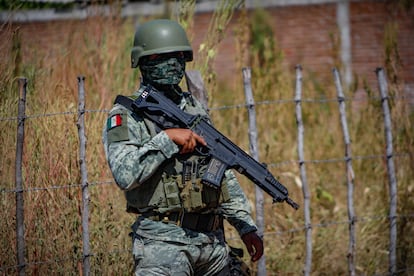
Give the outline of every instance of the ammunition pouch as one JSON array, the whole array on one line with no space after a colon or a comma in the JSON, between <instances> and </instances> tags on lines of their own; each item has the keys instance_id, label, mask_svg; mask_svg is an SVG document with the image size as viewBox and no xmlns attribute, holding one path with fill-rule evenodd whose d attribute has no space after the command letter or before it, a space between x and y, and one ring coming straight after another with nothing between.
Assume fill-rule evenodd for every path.
<instances>
[{"instance_id":1,"label":"ammunition pouch","mask_svg":"<svg viewBox=\"0 0 414 276\"><path fill-rule=\"evenodd\" d=\"M202 157L194 156L184 160L177 160L169 162L161 168L164 173L154 175L148 182L133 190L126 191L127 205L127 211L134 213L143 213L149 210L163 214L175 212L182 212L191 213L207 211L218 207L220 203L230 200L230 198L226 180L223 181L221 187L218 189L201 183L201 178L206 165Z\"/></svg>"},{"instance_id":2,"label":"ammunition pouch","mask_svg":"<svg viewBox=\"0 0 414 276\"><path fill-rule=\"evenodd\" d=\"M177 181L178 187L180 191L180 196L183 210L190 213L216 208L220 203L229 199L228 189L225 180L219 189L202 184L201 178L206 169L206 164L208 159L202 157L194 156L190 158L182 161L182 172L180 181Z\"/></svg>"}]
</instances>

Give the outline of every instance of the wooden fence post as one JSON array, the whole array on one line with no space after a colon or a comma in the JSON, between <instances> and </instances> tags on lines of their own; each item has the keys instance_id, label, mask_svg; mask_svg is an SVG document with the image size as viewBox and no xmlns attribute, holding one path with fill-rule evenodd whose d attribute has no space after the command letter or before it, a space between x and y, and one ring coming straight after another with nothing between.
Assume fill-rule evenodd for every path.
<instances>
[{"instance_id":1,"label":"wooden fence post","mask_svg":"<svg viewBox=\"0 0 414 276\"><path fill-rule=\"evenodd\" d=\"M339 39L340 43L340 47L339 51L341 60L341 64L343 65L343 73L345 85L347 87L351 86L352 78L352 52L351 54L352 49L350 21L350 5L349 0L338 0L336 6L337 6L336 13L337 24L339 31L340 37Z\"/></svg>"},{"instance_id":2,"label":"wooden fence post","mask_svg":"<svg viewBox=\"0 0 414 276\"><path fill-rule=\"evenodd\" d=\"M82 198L82 225L83 247L83 275L86 276L90 275L90 252L89 229L89 207L90 197L88 187L87 173L86 158L86 146L85 125L85 121L84 117L85 113L85 105L84 76L78 76L78 120L77 124L79 140L79 152L80 158L79 160L81 172L81 176Z\"/></svg>"},{"instance_id":3,"label":"wooden fence post","mask_svg":"<svg viewBox=\"0 0 414 276\"><path fill-rule=\"evenodd\" d=\"M243 77L244 89L246 100L246 104L248 109L249 127L250 152L252 157L257 161L259 161L258 147L257 142L257 130L256 117L254 97L253 96L251 82L251 68L242 68ZM258 234L263 238L264 228L264 197L263 192L260 188L256 186L255 189L256 205L256 222L258 229ZM257 275L262 276L266 275L266 266L265 255L258 262L258 270Z\"/></svg>"},{"instance_id":4,"label":"wooden fence post","mask_svg":"<svg viewBox=\"0 0 414 276\"><path fill-rule=\"evenodd\" d=\"M25 269L26 265L25 258L25 243L24 214L24 203L23 190L22 167L23 148L24 144L25 132L25 122L26 96L27 78L19 78L18 81L19 86L18 119L17 133L16 152L15 184L16 188L16 237L17 255L18 271L18 275L25 275Z\"/></svg>"},{"instance_id":5,"label":"wooden fence post","mask_svg":"<svg viewBox=\"0 0 414 276\"><path fill-rule=\"evenodd\" d=\"M200 102L205 110L208 110L208 94L204 85L204 83L201 74L198 70L190 70L185 72L187 88Z\"/></svg>"},{"instance_id":6,"label":"wooden fence post","mask_svg":"<svg viewBox=\"0 0 414 276\"><path fill-rule=\"evenodd\" d=\"M306 248L306 255L304 271L304 275L306 276L310 275L311 271L312 261L312 230L310 214L310 194L307 182L306 170L305 165L303 147L303 138L304 130L302 118L301 100L302 86L302 69L300 65L296 65L296 90L295 94L296 112L296 117L298 128L298 149L299 165L302 185L302 189L304 198L304 210L305 226Z\"/></svg>"},{"instance_id":7,"label":"wooden fence post","mask_svg":"<svg viewBox=\"0 0 414 276\"><path fill-rule=\"evenodd\" d=\"M383 68L377 68L376 71L381 97L384 119L384 127L386 142L386 153L388 174L389 186L389 195L390 199L389 208L390 232L389 259L389 275L396 275L396 254L397 232L397 182L395 172L393 157L393 145L391 116L389 107L388 98L388 86L386 78L384 72Z\"/></svg>"},{"instance_id":8,"label":"wooden fence post","mask_svg":"<svg viewBox=\"0 0 414 276\"><path fill-rule=\"evenodd\" d=\"M354 276L355 274L355 249L356 245L355 228L355 222L356 224L355 216L353 199L354 187L354 173L352 163L351 143L348 128L346 114L345 100L339 75L338 70L334 67L333 72L338 98L340 117L345 147L346 175L347 173L347 198L348 208L349 230L349 244L347 257L348 259L348 265L349 275Z\"/></svg>"}]
</instances>

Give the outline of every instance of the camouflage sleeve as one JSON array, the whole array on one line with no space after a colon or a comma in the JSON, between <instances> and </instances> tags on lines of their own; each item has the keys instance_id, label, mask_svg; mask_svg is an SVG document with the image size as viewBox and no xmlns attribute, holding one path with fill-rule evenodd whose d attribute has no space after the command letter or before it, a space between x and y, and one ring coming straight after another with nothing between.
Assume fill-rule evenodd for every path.
<instances>
[{"instance_id":1,"label":"camouflage sleeve","mask_svg":"<svg viewBox=\"0 0 414 276\"><path fill-rule=\"evenodd\" d=\"M249 202L240 185L233 171L227 170L225 174L230 196L230 200L226 202L221 204L221 210L224 216L227 220L238 232L240 236L250 232L258 230L251 216L251 208Z\"/></svg>"},{"instance_id":2,"label":"camouflage sleeve","mask_svg":"<svg viewBox=\"0 0 414 276\"><path fill-rule=\"evenodd\" d=\"M143 120L132 117L130 112L123 108L115 107L109 114L107 123L103 132L103 141L107 160L115 180L119 187L124 190L134 189L154 174L158 167L167 159L168 159L179 150L175 143L170 139L163 130L154 136L152 138Z\"/></svg>"}]
</instances>

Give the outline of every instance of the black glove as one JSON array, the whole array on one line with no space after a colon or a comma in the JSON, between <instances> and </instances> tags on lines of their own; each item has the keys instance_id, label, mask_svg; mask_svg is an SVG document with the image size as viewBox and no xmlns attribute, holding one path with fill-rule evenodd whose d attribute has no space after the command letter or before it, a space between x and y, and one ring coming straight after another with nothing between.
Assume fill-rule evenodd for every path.
<instances>
[{"instance_id":1,"label":"black glove","mask_svg":"<svg viewBox=\"0 0 414 276\"><path fill-rule=\"evenodd\" d=\"M260 259L263 254L263 242L262 238L259 237L256 232L250 232L245 234L241 237L251 257L251 261L255 262Z\"/></svg>"}]
</instances>

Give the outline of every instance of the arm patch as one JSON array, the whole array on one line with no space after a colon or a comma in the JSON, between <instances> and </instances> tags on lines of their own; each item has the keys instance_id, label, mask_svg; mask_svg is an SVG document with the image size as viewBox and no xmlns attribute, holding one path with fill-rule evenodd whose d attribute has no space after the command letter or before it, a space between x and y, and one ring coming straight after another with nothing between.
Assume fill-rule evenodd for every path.
<instances>
[{"instance_id":1,"label":"arm patch","mask_svg":"<svg viewBox=\"0 0 414 276\"><path fill-rule=\"evenodd\" d=\"M129 140L128 127L128 118L127 114L123 113L115 113L117 114L112 114L108 117L107 122L106 130L107 134L108 144L115 142L125 141Z\"/></svg>"}]
</instances>

